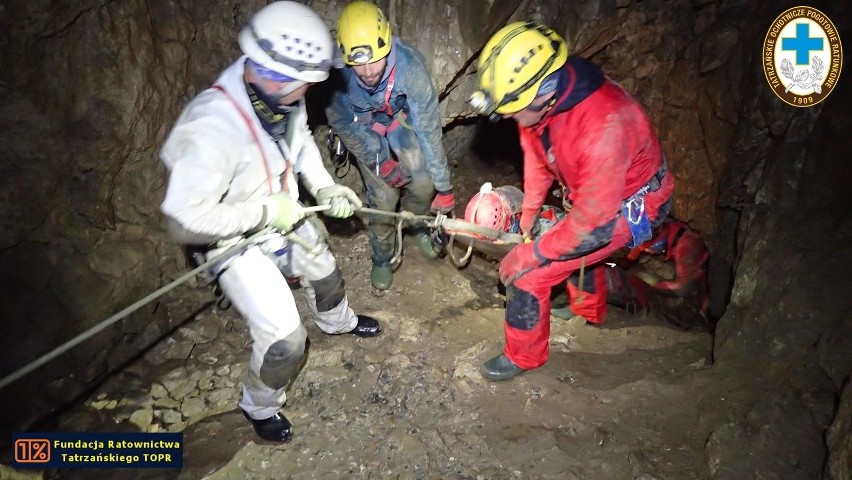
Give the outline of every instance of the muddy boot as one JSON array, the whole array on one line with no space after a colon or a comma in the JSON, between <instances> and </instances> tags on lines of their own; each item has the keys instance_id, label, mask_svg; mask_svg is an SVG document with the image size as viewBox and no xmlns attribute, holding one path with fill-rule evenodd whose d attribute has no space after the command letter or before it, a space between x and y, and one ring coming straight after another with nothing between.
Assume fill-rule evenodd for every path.
<instances>
[{"instance_id":1,"label":"muddy boot","mask_svg":"<svg viewBox=\"0 0 852 480\"><path fill-rule=\"evenodd\" d=\"M527 371L516 365L503 354L501 354L485 362L482 366L481 373L486 379L494 381L502 381L511 379Z\"/></svg>"},{"instance_id":2,"label":"muddy boot","mask_svg":"<svg viewBox=\"0 0 852 480\"><path fill-rule=\"evenodd\" d=\"M551 315L560 319L566 320L570 320L574 315L569 306L565 306L561 308L551 308Z\"/></svg>"},{"instance_id":3,"label":"muddy boot","mask_svg":"<svg viewBox=\"0 0 852 480\"><path fill-rule=\"evenodd\" d=\"M571 310L568 297L564 287L561 284L561 288L555 290L551 295L551 308L550 313L551 315L560 319L567 320L573 318L574 314Z\"/></svg>"},{"instance_id":4,"label":"muddy boot","mask_svg":"<svg viewBox=\"0 0 852 480\"><path fill-rule=\"evenodd\" d=\"M415 239L422 254L428 260L433 260L438 258L440 254L429 235L424 232L420 232L415 235Z\"/></svg>"},{"instance_id":5,"label":"muddy boot","mask_svg":"<svg viewBox=\"0 0 852 480\"><path fill-rule=\"evenodd\" d=\"M393 278L393 269L388 265L379 266L374 264L372 268L370 277L373 287L379 290L386 290L390 288Z\"/></svg>"},{"instance_id":6,"label":"muddy boot","mask_svg":"<svg viewBox=\"0 0 852 480\"><path fill-rule=\"evenodd\" d=\"M243 410L244 416L251 422L257 435L262 439L273 442L286 443L290 441L293 436L291 424L287 418L279 412L267 419L259 420L253 419Z\"/></svg>"}]
</instances>

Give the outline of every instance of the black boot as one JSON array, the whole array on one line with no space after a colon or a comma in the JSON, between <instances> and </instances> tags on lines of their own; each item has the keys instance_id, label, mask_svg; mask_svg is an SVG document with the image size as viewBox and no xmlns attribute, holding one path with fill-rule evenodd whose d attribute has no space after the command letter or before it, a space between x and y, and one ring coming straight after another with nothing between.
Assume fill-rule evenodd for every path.
<instances>
[{"instance_id":1,"label":"black boot","mask_svg":"<svg viewBox=\"0 0 852 480\"><path fill-rule=\"evenodd\" d=\"M373 337L380 336L383 330L377 319L364 315L357 315L358 321L354 329L349 332L347 332L362 338Z\"/></svg>"},{"instance_id":2,"label":"black boot","mask_svg":"<svg viewBox=\"0 0 852 480\"><path fill-rule=\"evenodd\" d=\"M290 422L282 413L278 412L270 418L259 420L253 419L243 410L244 416L251 422L257 435L262 439L273 442L286 443L292 439L293 435Z\"/></svg>"}]
</instances>

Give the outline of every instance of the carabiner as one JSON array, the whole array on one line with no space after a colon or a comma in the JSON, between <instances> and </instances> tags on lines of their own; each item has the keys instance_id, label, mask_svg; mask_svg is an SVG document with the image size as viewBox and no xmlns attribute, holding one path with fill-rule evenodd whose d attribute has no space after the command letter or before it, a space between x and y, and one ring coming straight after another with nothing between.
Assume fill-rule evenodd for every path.
<instances>
[{"instance_id":1,"label":"carabiner","mask_svg":"<svg viewBox=\"0 0 852 480\"><path fill-rule=\"evenodd\" d=\"M636 225L640 222L643 217L645 209L645 201L644 196L639 196L638 199L635 197L630 199L626 202L627 210L627 220L632 224ZM638 208L634 209L634 208L638 203Z\"/></svg>"}]
</instances>

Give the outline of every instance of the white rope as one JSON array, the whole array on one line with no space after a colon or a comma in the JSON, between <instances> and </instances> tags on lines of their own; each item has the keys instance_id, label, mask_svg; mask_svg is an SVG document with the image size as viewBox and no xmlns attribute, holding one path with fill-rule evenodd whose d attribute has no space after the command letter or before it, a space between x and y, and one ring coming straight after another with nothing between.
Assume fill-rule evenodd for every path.
<instances>
[{"instance_id":1,"label":"white rope","mask_svg":"<svg viewBox=\"0 0 852 480\"><path fill-rule=\"evenodd\" d=\"M389 262L390 266L395 269L401 264L403 251L403 234L402 230L405 219L401 217L396 221L396 240L395 251L394 255Z\"/></svg>"},{"instance_id":2,"label":"white rope","mask_svg":"<svg viewBox=\"0 0 852 480\"><path fill-rule=\"evenodd\" d=\"M166 285L158 289L73 338L0 380L0 390L26 375L30 373L110 326L123 319L139 309L197 275L214 264L232 256L261 237L275 230L266 228L237 243L220 254L208 260L194 269L185 273ZM360 207L358 212L390 216L399 218L398 229L400 235L403 221L423 220L429 222L430 226L440 226L440 221L432 217L421 215L415 215L410 212L404 211L397 213L364 207ZM294 235L288 235L288 239L303 246L309 253L314 252L314 248ZM305 212L316 212L328 210L330 205L322 205L311 207L304 207ZM400 246L402 241L397 241Z\"/></svg>"},{"instance_id":3,"label":"white rope","mask_svg":"<svg viewBox=\"0 0 852 480\"><path fill-rule=\"evenodd\" d=\"M463 268L467 266L471 260L475 241L475 239L471 237L465 254L459 260L455 255L453 247L455 240L456 233L454 232L450 234L448 241L447 251L451 261L457 268ZM473 208L473 221L475 224L477 215L479 212L479 206L484 195L482 191L480 191Z\"/></svg>"},{"instance_id":4,"label":"white rope","mask_svg":"<svg viewBox=\"0 0 852 480\"><path fill-rule=\"evenodd\" d=\"M158 289L73 338L0 380L0 390L42 366L117 322L123 319L144 306L180 285L215 264L237 253L245 247L252 244L259 238L273 231L273 228L265 228L236 244L190 271L185 273L166 285ZM306 207L305 212L315 212L327 210L331 206L325 205L313 207ZM312 248L305 244L306 249L310 252ZM295 235L287 237L292 240Z\"/></svg>"},{"instance_id":5,"label":"white rope","mask_svg":"<svg viewBox=\"0 0 852 480\"><path fill-rule=\"evenodd\" d=\"M447 251L452 263L458 268L463 268L467 266L472 256L474 243L476 241L471 237L465 254L460 259L456 258L453 248L454 243L456 234L455 233L451 233L448 240L448 244Z\"/></svg>"}]
</instances>

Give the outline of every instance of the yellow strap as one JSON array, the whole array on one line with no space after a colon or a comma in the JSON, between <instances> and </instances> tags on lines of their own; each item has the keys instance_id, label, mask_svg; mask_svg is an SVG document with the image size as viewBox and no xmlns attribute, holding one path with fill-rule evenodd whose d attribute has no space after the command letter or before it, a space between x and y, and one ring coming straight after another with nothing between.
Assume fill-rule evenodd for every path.
<instances>
[{"instance_id":1,"label":"yellow strap","mask_svg":"<svg viewBox=\"0 0 852 480\"><path fill-rule=\"evenodd\" d=\"M405 111L401 110L394 115L394 119L395 119L399 122L401 126L405 128L413 131L413 127L409 124L408 124L406 120L407 116L404 112Z\"/></svg>"}]
</instances>

